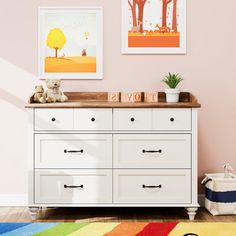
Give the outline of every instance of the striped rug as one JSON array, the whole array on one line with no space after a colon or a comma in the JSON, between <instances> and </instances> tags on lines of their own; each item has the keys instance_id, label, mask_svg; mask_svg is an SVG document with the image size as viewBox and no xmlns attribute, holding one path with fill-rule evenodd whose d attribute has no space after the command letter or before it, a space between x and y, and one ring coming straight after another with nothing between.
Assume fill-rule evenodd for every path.
<instances>
[{"instance_id":1,"label":"striped rug","mask_svg":"<svg viewBox=\"0 0 236 236\"><path fill-rule=\"evenodd\" d=\"M40 236L236 236L236 223L195 223L159 222L152 222L154 223L145 222L129 223L125 222L123 223L0 223L0 235L19 236L33 236L31 235Z\"/></svg>"}]
</instances>

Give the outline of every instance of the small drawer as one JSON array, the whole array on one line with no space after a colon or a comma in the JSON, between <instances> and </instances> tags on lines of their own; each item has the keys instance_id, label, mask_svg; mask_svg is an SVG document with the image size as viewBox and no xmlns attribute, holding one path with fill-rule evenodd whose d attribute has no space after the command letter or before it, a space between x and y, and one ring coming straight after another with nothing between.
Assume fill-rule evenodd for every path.
<instances>
[{"instance_id":1,"label":"small drawer","mask_svg":"<svg viewBox=\"0 0 236 236\"><path fill-rule=\"evenodd\" d=\"M113 138L114 156L114 168L191 168L191 134L115 134Z\"/></svg>"},{"instance_id":2,"label":"small drawer","mask_svg":"<svg viewBox=\"0 0 236 236\"><path fill-rule=\"evenodd\" d=\"M172 131L176 131L176 130L180 131L191 130L191 109L153 109L153 126L154 130Z\"/></svg>"},{"instance_id":3,"label":"small drawer","mask_svg":"<svg viewBox=\"0 0 236 236\"><path fill-rule=\"evenodd\" d=\"M83 109L75 109L75 129L78 130L112 130L112 109L90 109L84 108L86 109L81 108Z\"/></svg>"},{"instance_id":4,"label":"small drawer","mask_svg":"<svg viewBox=\"0 0 236 236\"><path fill-rule=\"evenodd\" d=\"M74 124L73 109L50 108L41 108L43 109L38 108L40 109L35 109L34 118L35 131L36 130L47 130L51 131L58 130L73 130L74 126Z\"/></svg>"},{"instance_id":5,"label":"small drawer","mask_svg":"<svg viewBox=\"0 0 236 236\"><path fill-rule=\"evenodd\" d=\"M147 204L191 204L191 174L190 170L130 170L114 170L114 203Z\"/></svg>"},{"instance_id":6,"label":"small drawer","mask_svg":"<svg viewBox=\"0 0 236 236\"><path fill-rule=\"evenodd\" d=\"M35 203L38 204L87 204L112 203L112 171L110 170L57 170L48 170L42 171L36 170L35 175Z\"/></svg>"},{"instance_id":7,"label":"small drawer","mask_svg":"<svg viewBox=\"0 0 236 236\"><path fill-rule=\"evenodd\" d=\"M114 125L114 130L150 130L152 127L152 109L137 109L131 108L133 109L114 109L113 119Z\"/></svg>"},{"instance_id":8,"label":"small drawer","mask_svg":"<svg viewBox=\"0 0 236 236\"><path fill-rule=\"evenodd\" d=\"M112 168L112 134L35 134L35 168Z\"/></svg>"}]
</instances>

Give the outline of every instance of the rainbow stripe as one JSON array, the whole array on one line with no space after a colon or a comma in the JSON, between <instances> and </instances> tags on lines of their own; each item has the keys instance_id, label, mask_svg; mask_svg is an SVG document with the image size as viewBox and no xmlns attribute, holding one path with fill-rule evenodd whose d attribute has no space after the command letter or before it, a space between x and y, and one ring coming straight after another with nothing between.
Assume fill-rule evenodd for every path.
<instances>
[{"instance_id":1,"label":"rainbow stripe","mask_svg":"<svg viewBox=\"0 0 236 236\"><path fill-rule=\"evenodd\" d=\"M155 222L151 223L147 222L133 222L135 223L128 222L120 223L115 223L0 223L0 235L13 236L82 236L181 236L185 235L210 236L236 236L236 223L188 223L166 222Z\"/></svg>"}]
</instances>

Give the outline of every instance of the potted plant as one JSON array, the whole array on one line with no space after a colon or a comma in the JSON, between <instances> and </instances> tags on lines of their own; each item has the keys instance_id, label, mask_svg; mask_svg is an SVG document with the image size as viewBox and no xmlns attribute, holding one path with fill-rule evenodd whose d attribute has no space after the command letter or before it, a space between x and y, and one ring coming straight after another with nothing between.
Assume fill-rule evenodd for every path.
<instances>
[{"instance_id":1,"label":"potted plant","mask_svg":"<svg viewBox=\"0 0 236 236\"><path fill-rule=\"evenodd\" d=\"M180 102L179 101L179 97L180 91L177 87L176 89L177 85L184 79L178 74L173 74L169 72L162 81L163 82L170 88L168 88L165 89L166 97L166 101L170 103Z\"/></svg>"}]
</instances>

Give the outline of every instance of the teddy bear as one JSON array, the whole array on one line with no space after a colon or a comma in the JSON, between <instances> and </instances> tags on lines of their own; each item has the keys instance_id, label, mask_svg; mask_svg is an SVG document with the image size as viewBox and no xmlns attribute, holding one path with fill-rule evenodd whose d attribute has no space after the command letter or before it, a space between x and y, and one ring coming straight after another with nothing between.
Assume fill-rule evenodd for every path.
<instances>
[{"instance_id":1,"label":"teddy bear","mask_svg":"<svg viewBox=\"0 0 236 236\"><path fill-rule=\"evenodd\" d=\"M61 102L66 102L68 99L68 97L61 91L60 90L61 81L56 79L48 79L44 82L46 82L47 90L43 95L43 97L46 101L46 102L50 103Z\"/></svg>"},{"instance_id":2,"label":"teddy bear","mask_svg":"<svg viewBox=\"0 0 236 236\"><path fill-rule=\"evenodd\" d=\"M33 101L36 103L45 103L46 101L43 96L44 92L44 89L42 85L36 85L35 87L35 91L33 97Z\"/></svg>"}]
</instances>

